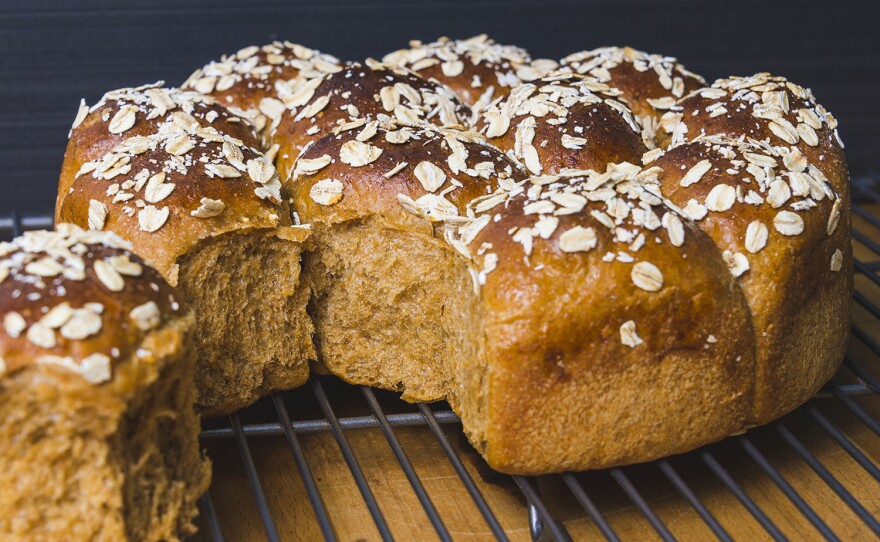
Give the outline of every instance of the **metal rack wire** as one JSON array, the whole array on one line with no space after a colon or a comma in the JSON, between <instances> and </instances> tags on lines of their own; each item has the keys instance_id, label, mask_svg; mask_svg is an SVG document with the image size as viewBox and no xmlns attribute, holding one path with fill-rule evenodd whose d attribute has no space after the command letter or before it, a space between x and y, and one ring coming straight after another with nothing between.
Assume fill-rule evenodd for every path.
<instances>
[{"instance_id":1,"label":"metal rack wire","mask_svg":"<svg viewBox=\"0 0 880 542\"><path fill-rule=\"evenodd\" d=\"M281 540L251 447L257 437L285 438L323 538L336 541L338 536L300 440L301 435L323 432L332 434L381 539L393 540L391 529L347 436L353 430L380 429L439 540L452 540L449 529L409 459L397 433L403 427L427 427L495 539L506 542L509 538L493 509L493 503L480 490L448 435L461 433L458 417L445 405L406 405L403 412L387 413L373 389L359 388L367 407L364 415L340 417L327 388L328 378L313 376L305 389L297 390L298 397L307 392L317 404L323 417L296 420L298 400L289 394L275 394L252 408L274 411L273 420L255 422L243 421L248 411L231 415L225 423L202 430L202 442L222 441L237 448L267 540ZM805 536L836 540L841 538L767 456L750 432L678 457L656 461L653 465L610 469L607 474L662 541L676 540L676 536L635 484L644 468L656 468L717 539L725 541L734 539L686 480L681 468L682 459L709 470L719 490L730 492L771 540L786 540L786 536L773 519L774 511L761 508L725 464L724 448L738 448L781 492L816 531ZM827 413L827 404L834 401L880 439L880 422L865 407L859 396L876 396L880 391L876 359L880 359L880 345L864 325L851 328L859 348L852 348L844 363L844 383L829 383L818 396L797 410L858 465L867 484L880 484L880 469L877 459L850 438ZM859 501L789 427L789 416L757 430L774 434L799 457L875 536L880 537L880 523L864 503ZM534 540L572 540L564 522L557 518L536 477L511 476L526 502L530 533ZM854 302L874 318L880 332L880 311L865 286L880 287L880 245L859 229L854 230L854 239L871 258L855 258L854 266L858 281ZM554 476L602 536L611 541L621 540L590 488L575 472ZM15 212L11 217L0 217L0 238L20 234L22 230L51 226L51 216L21 216ZM216 542L226 539L210 491L201 500L203 531ZM854 214L880 237L880 219L863 206L854 206ZM868 189L861 191L880 204L880 195Z\"/></svg>"}]
</instances>

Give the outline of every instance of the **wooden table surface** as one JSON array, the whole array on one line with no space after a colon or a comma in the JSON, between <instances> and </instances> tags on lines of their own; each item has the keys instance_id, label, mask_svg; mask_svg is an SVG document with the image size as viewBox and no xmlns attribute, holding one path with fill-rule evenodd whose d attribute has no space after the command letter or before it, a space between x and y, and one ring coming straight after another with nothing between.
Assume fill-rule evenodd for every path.
<instances>
[{"instance_id":1,"label":"wooden table surface","mask_svg":"<svg viewBox=\"0 0 880 542\"><path fill-rule=\"evenodd\" d=\"M747 437L813 510L843 540L876 540L876 536L781 436L780 431L788 429L875 518L880 517L880 482L864 469L812 419L804 407L776 423L749 431ZM438 540L436 533L380 429L346 430L346 435L396 540ZM397 428L395 432L454 541L494 540L492 533L428 427ZM248 441L281 540L320 540L321 531L284 436L280 435L249 437ZM299 434L305 454L339 540L379 540L379 535L333 436L328 432ZM263 541L266 536L240 454L232 439L212 439L204 442L215 467L211 498L227 541ZM747 454L741 439L731 438L707 449L788 539L819 540L823 538L774 481ZM766 531L707 467L699 455L692 453L667 460L724 528L736 540L770 540ZM465 440L458 425L444 425L445 432L512 541L530 540L526 500L511 478L491 471ZM673 534L681 540L710 540L715 538L703 520L658 467L657 462L623 469L627 476ZM660 537L607 471L581 473L577 479L622 540L654 540ZM601 534L558 475L537 480L540 495L575 540L602 539ZM859 450L880 465L880 437L858 419L838 399L818 397L808 404L834 423ZM366 403L358 389L331 383L330 393L340 416L369 414ZM293 420L321 419L320 413L302 391L284 395ZM880 375L880 361L868 348L853 338L849 355ZM880 322L857 303L854 307L855 324L880 341ZM873 303L880 305L880 288L858 273L855 286ZM880 417L880 396L873 394L854 398L876 419ZM880 261L880 256L856 242L855 256L864 262ZM856 217L855 228L880 241L880 231ZM844 370L834 381L841 383L854 383L853 376ZM380 395L390 410L401 407L384 395ZM196 540L206 539L204 526Z\"/></svg>"}]
</instances>

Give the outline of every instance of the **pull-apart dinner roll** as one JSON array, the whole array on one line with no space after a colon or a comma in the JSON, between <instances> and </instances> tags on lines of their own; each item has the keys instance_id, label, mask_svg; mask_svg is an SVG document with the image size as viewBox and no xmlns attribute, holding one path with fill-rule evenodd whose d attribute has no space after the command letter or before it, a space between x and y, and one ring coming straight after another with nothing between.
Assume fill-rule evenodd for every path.
<instances>
[{"instance_id":1,"label":"pull-apart dinner roll","mask_svg":"<svg viewBox=\"0 0 880 542\"><path fill-rule=\"evenodd\" d=\"M60 183L71 187L56 209L58 219L92 229L113 231L133 244L134 251L153 264L193 307L197 317L199 407L207 414L220 414L239 409L271 391L293 388L305 381L314 352L311 342L312 327L305 310L309 293L299 285L301 243L309 235L306 227L292 226L288 206L280 200L280 183L270 157L260 153L253 130L240 130L243 120L233 124L239 131L229 134L223 115L194 116L185 101L164 100L170 95L184 96L168 89L146 89L147 98L136 105L122 104L112 95L104 98L72 132ZM104 154L84 161L105 137L114 142Z\"/></svg>"},{"instance_id":2,"label":"pull-apart dinner roll","mask_svg":"<svg viewBox=\"0 0 880 542\"><path fill-rule=\"evenodd\" d=\"M525 177L522 171L500 151L485 144L478 134L426 125L418 128L374 121L361 121L326 137L307 148L298 161L292 182L286 188L301 219L313 223L314 234L303 272L314 293L310 311L315 323L317 348L324 368L350 382L402 391L405 400L442 400L456 378L454 368L472 362L478 355L467 335L476 331L474 320L474 289L467 265L443 239L443 222L468 215L465 203Z\"/></svg>"},{"instance_id":3,"label":"pull-apart dinner roll","mask_svg":"<svg viewBox=\"0 0 880 542\"><path fill-rule=\"evenodd\" d=\"M178 541L195 531L196 500L208 487L211 471L198 446L199 421L195 411L193 316L185 303L155 270L131 252L129 244L113 234L83 230L63 223L56 232L29 232L9 243L0 243L0 537L6 541L56 540L75 541L111 540Z\"/></svg>"},{"instance_id":4,"label":"pull-apart dinner roll","mask_svg":"<svg viewBox=\"0 0 880 542\"><path fill-rule=\"evenodd\" d=\"M657 196L657 187L646 183L637 165L612 165L603 173L589 171L531 178L518 191L500 192L471 204L478 212L476 220L458 227L459 248L473 260L480 286L478 350L482 354L466 374L457 405L466 433L492 467L506 472L531 473L598 468L643 461L681 452L722 438L742 428L749 415L752 401L754 358L754 337L746 301L711 239Z\"/></svg>"},{"instance_id":5,"label":"pull-apart dinner roll","mask_svg":"<svg viewBox=\"0 0 880 542\"><path fill-rule=\"evenodd\" d=\"M579 74L592 77L620 91L620 99L625 102L641 123L645 140L648 145L668 146L669 136L662 130L657 130L660 117L675 104L676 100L706 84L702 77L687 70L673 57L650 54L628 47L603 47L593 50L574 53L561 60L561 70L569 69Z\"/></svg>"},{"instance_id":6,"label":"pull-apart dinner roll","mask_svg":"<svg viewBox=\"0 0 880 542\"><path fill-rule=\"evenodd\" d=\"M851 235L844 216L849 207L820 170L811 164L799 148L718 136L704 136L666 151L655 151L647 155L651 174L659 180L662 193L677 205L714 240L749 303L755 334L756 355L755 380L755 404L751 422L759 425L786 413L813 395L839 368L849 337L852 284Z\"/></svg>"},{"instance_id":7,"label":"pull-apart dinner roll","mask_svg":"<svg viewBox=\"0 0 880 542\"><path fill-rule=\"evenodd\" d=\"M340 61L334 57L294 43L277 41L267 45L246 47L235 53L212 62L194 72L181 87L211 96L238 115L249 119L260 133L267 134L276 126L285 107L284 103L295 97L298 86L312 78L318 78L341 69Z\"/></svg>"}]
</instances>

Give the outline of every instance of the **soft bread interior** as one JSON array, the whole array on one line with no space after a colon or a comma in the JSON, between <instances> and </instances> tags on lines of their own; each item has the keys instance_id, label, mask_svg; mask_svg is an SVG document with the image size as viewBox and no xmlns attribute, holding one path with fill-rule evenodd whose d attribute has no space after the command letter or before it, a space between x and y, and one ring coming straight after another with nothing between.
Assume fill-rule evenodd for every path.
<instances>
[{"instance_id":1,"label":"soft bread interior","mask_svg":"<svg viewBox=\"0 0 880 542\"><path fill-rule=\"evenodd\" d=\"M112 442L114 460L124 472L123 492L123 510L129 540L152 541L172 541L195 533L194 521L197 510L197 500L208 488L210 481L210 466L203 460L198 442L199 420L192 407L197 396L193 381L193 363L190 359L169 360L160 376L153 384L137 393L130 402Z\"/></svg>"},{"instance_id":2,"label":"soft bread interior","mask_svg":"<svg viewBox=\"0 0 880 542\"><path fill-rule=\"evenodd\" d=\"M315 357L312 341L312 325L306 313L309 292L300 286L300 266L301 244L275 235L270 231L257 230L233 232L204 240L180 260L179 283L181 291L197 315L198 360L196 374L200 410L207 415L225 414L246 406L267 393L294 388L305 382L308 376L308 361Z\"/></svg>"},{"instance_id":3,"label":"soft bread interior","mask_svg":"<svg viewBox=\"0 0 880 542\"><path fill-rule=\"evenodd\" d=\"M7 377L0 386L0 463L0 539L12 541L39 540L101 540L176 541L195 532L196 501L210 483L210 465L203 460L198 444L199 421L192 408L195 392L192 382L191 349L172 348L168 357L148 362L131 358L115 368L117 381L112 389L99 389L64 368L36 364ZM163 368L130 394L124 371L151 373L150 363Z\"/></svg>"},{"instance_id":4,"label":"soft bread interior","mask_svg":"<svg viewBox=\"0 0 880 542\"><path fill-rule=\"evenodd\" d=\"M95 393L82 378L61 368L33 366L6 377L0 386L0 463L3 467L0 477L0 540L23 541L47 539L90 540L103 536L107 539L125 539L121 492L122 476L114 467L109 439L118 421L118 413L122 407L120 402Z\"/></svg>"},{"instance_id":5,"label":"soft bread interior","mask_svg":"<svg viewBox=\"0 0 880 542\"><path fill-rule=\"evenodd\" d=\"M470 417L476 417L483 396L481 382L485 371L479 304L467 263L444 242L429 235L401 231L384 226L376 218L350 221L317 229L313 246L304 259L305 280L313 292L309 310L315 326L317 350L323 366L319 367L351 383L378 387L402 392L404 399L411 401L430 401L446 399Z\"/></svg>"}]
</instances>

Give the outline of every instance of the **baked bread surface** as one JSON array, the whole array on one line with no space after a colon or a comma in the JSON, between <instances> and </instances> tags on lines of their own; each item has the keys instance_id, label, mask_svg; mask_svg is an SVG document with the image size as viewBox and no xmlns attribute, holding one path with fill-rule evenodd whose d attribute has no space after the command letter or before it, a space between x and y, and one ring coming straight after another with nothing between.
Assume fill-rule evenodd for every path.
<instances>
[{"instance_id":1,"label":"baked bread surface","mask_svg":"<svg viewBox=\"0 0 880 542\"><path fill-rule=\"evenodd\" d=\"M468 39L455 40L443 37L432 43L410 42L409 47L385 55L382 59L383 63L409 69L426 79L433 79L448 87L466 104L473 107L485 106L494 99L507 95L512 88L525 81L530 81L543 74L541 68L548 70L558 67L555 62L545 60L534 67L528 52L519 47L498 44L483 33Z\"/></svg>"},{"instance_id":2,"label":"baked bread surface","mask_svg":"<svg viewBox=\"0 0 880 542\"><path fill-rule=\"evenodd\" d=\"M150 88L117 93L103 99L111 105L94 108L72 132L62 172L62 183L71 186L55 214L62 220L95 230L113 231L132 243L134 251L153 264L196 310L199 360L196 377L201 390L200 409L207 414L224 414L245 406L271 391L298 386L307 378L308 360L314 357L310 322L305 313L307 295L299 287L299 262L302 242L308 237L309 228L292 225L289 207L281 197L281 185L270 154L264 154L250 123L230 114L189 114L190 103L206 101L221 110L209 97L167 102L164 114L157 117L152 90L173 96L194 94L173 90ZM121 124L104 111L119 103L116 95L146 95L129 121ZM115 144L101 156L79 164L81 158L104 146L103 137Z\"/></svg>"},{"instance_id":3,"label":"baked bread surface","mask_svg":"<svg viewBox=\"0 0 880 542\"><path fill-rule=\"evenodd\" d=\"M109 233L85 231L63 223L57 232L30 232L0 248L0 312L3 318L0 333L0 436L0 536L5 540L179 540L195 531L196 501L209 485L210 469L198 446L199 421L194 411L192 312L158 273L130 251L128 243Z\"/></svg>"},{"instance_id":4,"label":"baked bread surface","mask_svg":"<svg viewBox=\"0 0 880 542\"><path fill-rule=\"evenodd\" d=\"M639 158L647 149L642 140L641 127L629 108L619 98L621 92L603 83L567 72L558 72L519 86L506 97L495 101L481 113L475 127L489 142L521 161L531 175L554 174L566 169L593 169L604 171L606 164L624 162L637 163Z\"/></svg>"},{"instance_id":5,"label":"baked bread surface","mask_svg":"<svg viewBox=\"0 0 880 542\"><path fill-rule=\"evenodd\" d=\"M561 70L569 69L581 75L588 76L619 90L620 97L640 121L648 146L656 145L666 148L669 143L669 136L662 130L658 130L660 118L666 111L675 105L676 101L692 91L706 86L705 80L700 76L688 70L673 57L651 54L628 47L603 47L592 50L573 53L560 60Z\"/></svg>"},{"instance_id":6,"label":"baked bread surface","mask_svg":"<svg viewBox=\"0 0 880 542\"><path fill-rule=\"evenodd\" d=\"M287 41L277 41L263 46L250 46L208 64L197 70L183 83L182 87L216 98L218 102L251 122L259 132L266 133L274 129L287 102L295 98L299 85L312 78L318 78L341 69L340 61L333 56Z\"/></svg>"},{"instance_id":7,"label":"baked bread surface","mask_svg":"<svg viewBox=\"0 0 880 542\"><path fill-rule=\"evenodd\" d=\"M471 113L470 108L460 102L452 91L436 82L423 79L411 71L372 62L366 65L354 63L348 65L341 71L308 81L300 86L296 99L287 102L288 109L283 113L279 124L272 134L271 142L280 146L277 163L282 178L287 180L292 172L294 162L306 145L331 133L336 129L363 120L396 121L407 125L416 126L425 122L439 126L467 126Z\"/></svg>"}]
</instances>

